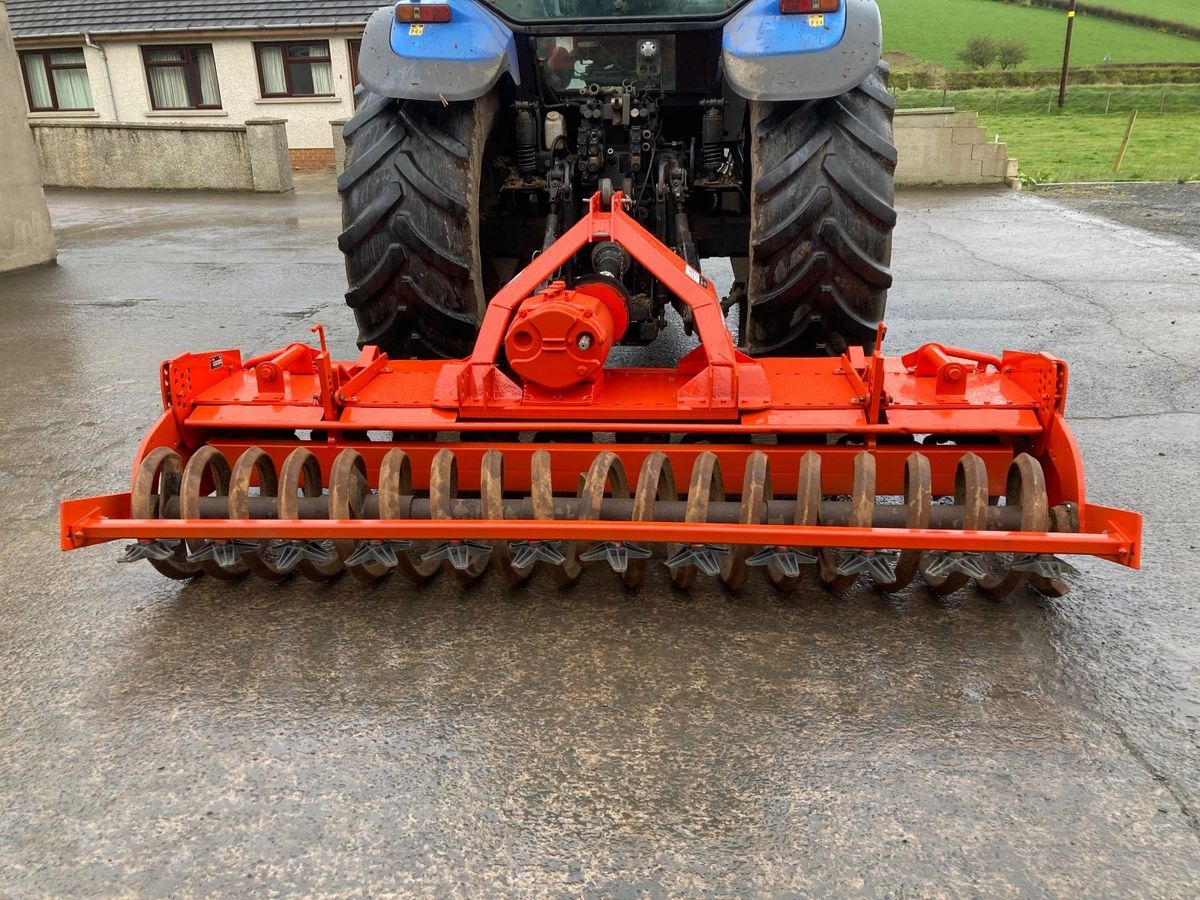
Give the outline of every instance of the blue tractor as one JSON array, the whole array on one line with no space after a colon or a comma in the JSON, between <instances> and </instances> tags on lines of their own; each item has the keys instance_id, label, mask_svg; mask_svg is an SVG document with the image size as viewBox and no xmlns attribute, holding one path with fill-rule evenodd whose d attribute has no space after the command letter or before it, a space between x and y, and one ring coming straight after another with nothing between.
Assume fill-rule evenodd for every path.
<instances>
[{"instance_id":1,"label":"blue tractor","mask_svg":"<svg viewBox=\"0 0 1200 900\"><path fill-rule=\"evenodd\" d=\"M852 344L870 348L886 302L894 212L893 100L887 91L879 9L873 0L409 0L376 11L366 27L359 60L358 110L346 127L347 166L339 180L345 224L340 238L361 345L376 344L393 357L460 357L469 353L489 297L575 221L593 194L624 196L627 211L696 269L702 259L729 257L736 277L724 307L739 309L740 346L755 356L839 354ZM650 343L664 327L672 298L638 266L580 253L563 276L620 279L633 320L625 343Z\"/></svg>"}]
</instances>

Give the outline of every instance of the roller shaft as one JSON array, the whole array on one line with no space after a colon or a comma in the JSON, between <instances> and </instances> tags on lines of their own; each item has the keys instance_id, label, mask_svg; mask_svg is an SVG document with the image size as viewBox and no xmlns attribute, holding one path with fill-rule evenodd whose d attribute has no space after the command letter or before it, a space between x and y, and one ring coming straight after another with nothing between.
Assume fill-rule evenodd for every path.
<instances>
[{"instance_id":1,"label":"roller shaft","mask_svg":"<svg viewBox=\"0 0 1200 900\"><path fill-rule=\"evenodd\" d=\"M963 505L940 504L930 507L929 528L960 529L964 527L966 509ZM899 504L875 505L872 511L870 526L878 528L906 528L906 507ZM986 530L1020 530L1021 510L1003 506L988 506ZM602 500L597 519L604 521L630 521L636 504L631 498L610 498ZM827 525L844 527L850 524L853 504L849 501L821 501L820 521ZM710 502L706 521L717 524L738 524L742 509L740 501ZM682 522L686 520L686 500L659 500L653 502L653 521ZM775 499L761 503L761 521L789 522L794 512L795 500ZM430 498L409 495L400 498L403 519L433 519ZM300 519L329 519L329 505L326 497L298 498L297 509ZM503 500L501 519L536 520L532 498ZM450 504L451 517L458 519L484 519L483 501L477 498L458 498ZM247 518L278 519L279 501L274 497L250 497ZM230 517L228 499L223 497L205 497L200 500L200 518L216 520ZM581 501L573 497L554 497L554 519L578 520ZM378 495L372 494L363 502L363 518L380 518ZM165 518L180 518L180 503L178 497L169 497L163 507Z\"/></svg>"}]
</instances>

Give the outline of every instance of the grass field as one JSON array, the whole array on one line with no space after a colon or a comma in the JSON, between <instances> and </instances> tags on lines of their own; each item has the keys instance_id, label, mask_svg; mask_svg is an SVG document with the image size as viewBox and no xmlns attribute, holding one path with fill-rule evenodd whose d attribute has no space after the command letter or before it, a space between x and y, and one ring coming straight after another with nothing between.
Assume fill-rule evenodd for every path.
<instances>
[{"instance_id":1,"label":"grass field","mask_svg":"<svg viewBox=\"0 0 1200 900\"><path fill-rule=\"evenodd\" d=\"M1179 136L1184 129L1200 135L1200 113L1181 116L1139 115L1121 171L1118 175L1113 168L1128 120L1125 116L1080 115L1051 118L1034 115L980 114L980 123L991 137L999 134L1001 141L1008 144L1010 156L1017 158L1022 177L1039 182L1121 181L1171 181L1200 180L1200 158Z\"/></svg>"},{"instance_id":2,"label":"grass field","mask_svg":"<svg viewBox=\"0 0 1200 900\"><path fill-rule=\"evenodd\" d=\"M899 95L900 108L947 105L976 110L990 140L998 138L1008 145L1010 156L1017 158L1022 176L1041 182L1098 181L1175 181L1200 179L1200 85L1159 85L1151 86L1080 86L1071 88L1066 109L1060 112L1055 105L1047 114L1047 104L1057 93L1049 89L976 90L949 92L912 90ZM1132 109L1140 111L1120 174L1113 173L1113 167Z\"/></svg>"},{"instance_id":3,"label":"grass field","mask_svg":"<svg viewBox=\"0 0 1200 900\"><path fill-rule=\"evenodd\" d=\"M1025 66L1052 67L1061 63L1066 16L1053 10L998 3L991 0L878 0L883 14L885 50L903 52L923 60L953 68L963 68L956 55L971 36L983 34L997 38L1018 37L1026 41L1031 52ZM1101 64L1107 52L1115 63L1154 62L1200 62L1200 41L1094 17L1079 17L1074 31L1072 60L1079 65ZM1158 9L1159 5L1147 0L1146 5Z\"/></svg>"},{"instance_id":4,"label":"grass field","mask_svg":"<svg viewBox=\"0 0 1200 900\"><path fill-rule=\"evenodd\" d=\"M1102 7L1151 16L1167 21L1177 22L1191 25L1200 26L1200 3L1195 0L1084 0L1083 5L1090 7Z\"/></svg>"}]
</instances>

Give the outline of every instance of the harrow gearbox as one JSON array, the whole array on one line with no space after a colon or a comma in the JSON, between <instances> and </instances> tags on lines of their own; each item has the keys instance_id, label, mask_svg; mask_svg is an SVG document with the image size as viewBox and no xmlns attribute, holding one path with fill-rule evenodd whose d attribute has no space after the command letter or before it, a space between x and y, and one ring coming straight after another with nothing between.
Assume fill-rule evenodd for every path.
<instances>
[{"instance_id":1,"label":"harrow gearbox","mask_svg":"<svg viewBox=\"0 0 1200 900\"><path fill-rule=\"evenodd\" d=\"M587 214L498 293L487 307L473 352L462 361L394 360L367 346L355 361L333 361L318 327L319 347L298 343L246 360L236 350L184 355L162 364L163 414L138 449L130 492L65 501L61 509L61 544L67 550L125 538L127 561L146 560L166 576L328 580L344 572L369 583L395 573L420 583L444 569L469 582L491 569L515 585L542 567L561 585L572 583L588 565L610 566L630 588L642 585L649 565L664 561L676 586L688 587L701 573L740 589L759 568L780 589L796 588L808 578L842 592L864 578L894 592L921 578L935 593L951 593L973 581L988 595L1003 596L1024 585L1055 597L1068 591L1066 555L1092 555L1137 568L1142 524L1138 514L1087 503L1081 456L1064 419L1068 367L1047 354L1008 351L998 357L930 343L900 358L882 355L882 326L871 356L857 348L830 358L750 358L734 345L712 284L627 215L619 192L606 204L597 193ZM685 311L701 340L672 370L607 366L609 352L628 325L628 297L616 278L564 278L574 255L591 243L604 250L592 255L642 265Z\"/></svg>"}]
</instances>

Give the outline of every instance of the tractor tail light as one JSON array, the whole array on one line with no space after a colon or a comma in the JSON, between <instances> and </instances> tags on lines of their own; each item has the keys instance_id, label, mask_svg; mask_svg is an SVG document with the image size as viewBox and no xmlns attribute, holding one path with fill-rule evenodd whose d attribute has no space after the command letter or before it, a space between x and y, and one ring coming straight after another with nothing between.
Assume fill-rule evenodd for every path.
<instances>
[{"instance_id":1,"label":"tractor tail light","mask_svg":"<svg viewBox=\"0 0 1200 900\"><path fill-rule=\"evenodd\" d=\"M780 0L780 13L785 14L806 14L829 13L838 12L842 0Z\"/></svg>"},{"instance_id":2,"label":"tractor tail light","mask_svg":"<svg viewBox=\"0 0 1200 900\"><path fill-rule=\"evenodd\" d=\"M446 4L441 4L417 2L398 3L395 7L395 18L397 22L406 23L417 23L424 24L449 22L451 18L451 7Z\"/></svg>"}]
</instances>

